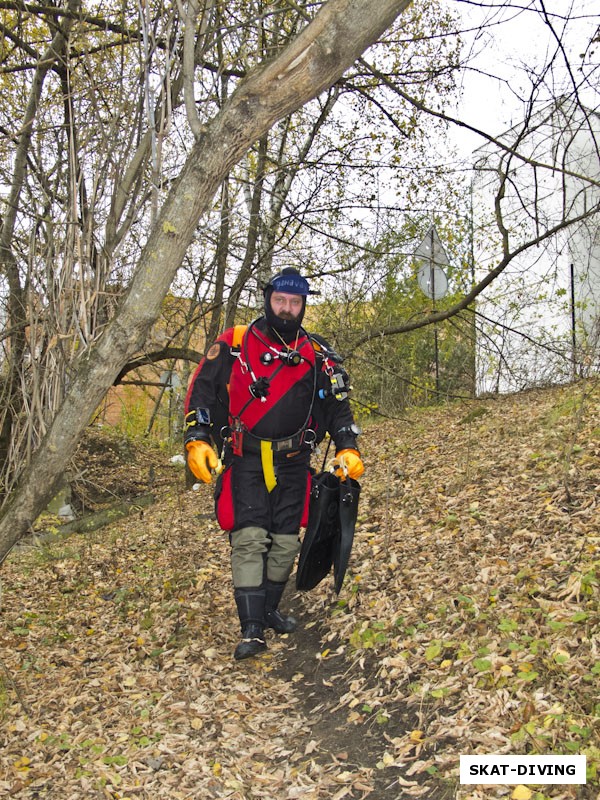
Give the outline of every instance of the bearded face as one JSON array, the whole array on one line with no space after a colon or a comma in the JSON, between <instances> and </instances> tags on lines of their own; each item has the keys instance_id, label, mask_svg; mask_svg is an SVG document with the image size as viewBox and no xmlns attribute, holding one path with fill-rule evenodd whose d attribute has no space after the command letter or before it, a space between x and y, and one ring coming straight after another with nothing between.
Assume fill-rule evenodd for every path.
<instances>
[{"instance_id":1,"label":"bearded face","mask_svg":"<svg viewBox=\"0 0 600 800\"><path fill-rule=\"evenodd\" d=\"M270 303L273 312L279 319L295 321L299 320L304 308L303 296L299 295L294 295L281 292L274 292L271 296Z\"/></svg>"}]
</instances>

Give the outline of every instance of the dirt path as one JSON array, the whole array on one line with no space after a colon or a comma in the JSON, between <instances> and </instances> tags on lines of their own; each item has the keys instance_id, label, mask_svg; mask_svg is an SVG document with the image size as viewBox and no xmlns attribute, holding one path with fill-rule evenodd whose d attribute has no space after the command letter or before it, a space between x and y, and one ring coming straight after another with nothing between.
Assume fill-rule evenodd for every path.
<instances>
[{"instance_id":1,"label":"dirt path","mask_svg":"<svg viewBox=\"0 0 600 800\"><path fill-rule=\"evenodd\" d=\"M415 715L401 708L394 709L384 724L378 723L376 712L364 712L362 721L348 722L349 707L339 701L356 690L355 678L375 669L372 663L351 667L342 656L335 656L336 642L324 642L327 632L304 610L301 594L291 601L291 607L300 624L297 632L288 638L289 643L277 667L277 674L292 684L294 692L301 700L301 707L310 727L310 739L318 742L322 761L329 759L350 771L365 775L364 792L372 800L391 800L403 794L398 779L400 772L392 773L383 767L384 757L389 748L390 740L396 737L401 738L416 727ZM418 793L422 797L427 797L430 791L438 788L433 781L428 790ZM444 793L436 792L436 800L443 800ZM329 654L324 659L321 654L328 650Z\"/></svg>"}]
</instances>

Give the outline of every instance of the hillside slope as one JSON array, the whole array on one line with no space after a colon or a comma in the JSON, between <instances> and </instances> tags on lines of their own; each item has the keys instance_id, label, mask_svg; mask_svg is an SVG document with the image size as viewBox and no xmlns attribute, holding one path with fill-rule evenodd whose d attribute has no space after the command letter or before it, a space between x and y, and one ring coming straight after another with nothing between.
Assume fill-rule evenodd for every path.
<instances>
[{"instance_id":1,"label":"hillside slope","mask_svg":"<svg viewBox=\"0 0 600 800\"><path fill-rule=\"evenodd\" d=\"M213 522L211 490L185 491L182 472L163 455L142 451L116 474L135 476L142 492L152 458L155 504L94 533L16 550L3 568L0 682L0 793L18 798L232 798L236 800L383 798L596 798L599 790L600 742L600 388L583 385L416 411L403 421L369 424L360 444L367 464L351 566L339 597L334 596L329 578L308 594L289 590L285 601L302 620L302 629L290 637L271 637L265 657L235 664L231 657L238 635L230 586L227 540ZM586 753L589 777L587 786L459 786L458 758L460 753Z\"/></svg>"}]
</instances>

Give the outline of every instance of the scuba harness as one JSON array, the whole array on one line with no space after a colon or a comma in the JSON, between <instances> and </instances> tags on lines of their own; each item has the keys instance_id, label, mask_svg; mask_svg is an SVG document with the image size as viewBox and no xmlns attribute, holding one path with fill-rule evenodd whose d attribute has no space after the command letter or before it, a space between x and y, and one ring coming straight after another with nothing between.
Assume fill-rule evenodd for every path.
<instances>
[{"instance_id":1,"label":"scuba harness","mask_svg":"<svg viewBox=\"0 0 600 800\"><path fill-rule=\"evenodd\" d=\"M299 330L296 336L296 341L293 350L282 338L282 343L286 345L287 350L281 350L271 345L255 327L256 320L250 324L242 335L239 350L235 350L236 336L235 328L231 354L237 357L242 374L248 374L252 381L248 387L250 396L235 415L230 413L230 418L234 423L233 430L244 431L261 441L281 442L296 438L308 429L316 396L317 376L317 363L314 348L311 348L312 362L301 354L302 349L311 343L309 335L303 331L306 340L298 351ZM242 415L254 405L253 413L249 415L251 424L254 428L264 415L254 401L259 400L262 406L267 407L272 384L286 366L296 368L306 363L312 367L313 376L311 397L307 416L294 435L273 439L268 439L251 432L247 424L242 421ZM259 358L261 365L268 370L270 374L257 377L250 358L249 343L251 335L255 336L264 349ZM298 381L293 381L288 388L290 388Z\"/></svg>"},{"instance_id":2,"label":"scuba harness","mask_svg":"<svg viewBox=\"0 0 600 800\"><path fill-rule=\"evenodd\" d=\"M340 365L342 360L319 338L300 329L294 343L282 341L287 350L282 350L265 337L262 331L255 329L255 321L249 325L236 325L223 339L234 359L227 387L229 396L228 423L221 430L223 445L221 460L230 464L225 473L219 475L220 488L216 494L217 519L224 530L234 530L235 522L232 502L231 455L259 454L264 483L270 493L277 486L274 455L291 456L302 450L313 449L319 440L317 431L311 427L315 402L331 396L343 400L350 390L346 373ZM307 471L307 489L305 510L301 527L305 527L296 574L296 589L311 590L332 572L334 592L340 592L348 566L352 549L360 495L360 483L330 466L325 470L326 453L321 472ZM294 434L277 438L261 437L260 423L281 397L300 381L303 385L298 405L303 409L306 400L307 413ZM321 371L325 373L329 381L317 381ZM313 376L309 388L309 372ZM283 417L289 422L289 414Z\"/></svg>"},{"instance_id":3,"label":"scuba harness","mask_svg":"<svg viewBox=\"0 0 600 800\"><path fill-rule=\"evenodd\" d=\"M338 366L342 360L321 341L299 328L293 347L280 336L284 349L272 344L256 326L257 319L248 325L234 325L229 352L237 361L233 365L229 386L229 423L221 429L224 450L228 445L235 456L247 452L260 452L266 486L270 492L275 486L274 453L299 451L306 448L313 449L317 442L317 432L310 427L315 400L333 396L341 400L347 396L349 389L346 372ZM294 434L271 438L257 433L256 429L265 416L289 390L306 376L312 370L312 383L306 416ZM319 358L330 381L330 387L318 389ZM288 368L295 370L293 375Z\"/></svg>"}]
</instances>

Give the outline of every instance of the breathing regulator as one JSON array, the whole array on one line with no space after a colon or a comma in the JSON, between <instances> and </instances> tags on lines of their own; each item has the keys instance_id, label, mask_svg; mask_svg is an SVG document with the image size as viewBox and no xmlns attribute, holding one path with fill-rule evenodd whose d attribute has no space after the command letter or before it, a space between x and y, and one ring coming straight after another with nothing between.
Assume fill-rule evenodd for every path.
<instances>
[{"instance_id":1,"label":"breathing regulator","mask_svg":"<svg viewBox=\"0 0 600 800\"><path fill-rule=\"evenodd\" d=\"M275 354L269 351L265 352L260 356L260 360L263 365L270 365L277 357L284 365L296 367L302 363L303 359L300 353L294 349L281 351Z\"/></svg>"}]
</instances>

